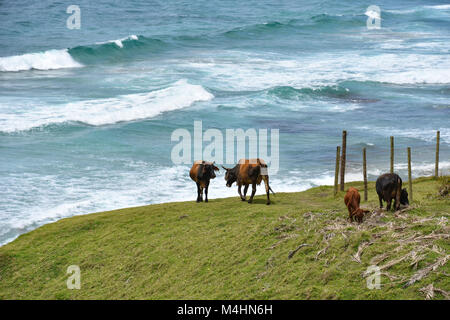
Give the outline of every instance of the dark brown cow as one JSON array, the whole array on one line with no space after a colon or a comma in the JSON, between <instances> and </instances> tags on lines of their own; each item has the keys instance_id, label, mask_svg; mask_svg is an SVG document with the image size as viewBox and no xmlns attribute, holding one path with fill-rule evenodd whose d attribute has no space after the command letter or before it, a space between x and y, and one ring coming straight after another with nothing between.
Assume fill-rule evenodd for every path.
<instances>
[{"instance_id":1,"label":"dark brown cow","mask_svg":"<svg viewBox=\"0 0 450 320\"><path fill-rule=\"evenodd\" d=\"M347 192L344 198L344 201L348 209L349 213L349 218L350 222L355 221L359 222L360 224L363 220L364 214L369 212L368 210L364 210L360 208L360 195L357 189L352 187L350 187Z\"/></svg>"},{"instance_id":2,"label":"dark brown cow","mask_svg":"<svg viewBox=\"0 0 450 320\"><path fill-rule=\"evenodd\" d=\"M197 183L197 202L203 202L203 190L205 190L205 202L208 202L208 190L210 179L214 179L216 176L214 171L218 171L220 169L215 166L213 162L208 162L200 160L195 161L190 171L190 176L193 181Z\"/></svg>"},{"instance_id":3,"label":"dark brown cow","mask_svg":"<svg viewBox=\"0 0 450 320\"><path fill-rule=\"evenodd\" d=\"M387 202L387 208L388 212L391 208L392 199L395 199L394 205L394 209L397 210L400 208L400 204L405 205L409 205L408 196L406 189L402 189L402 180L397 174L393 173L387 173L378 177L376 181L376 191L379 198L380 208L384 208L383 207L382 199Z\"/></svg>"},{"instance_id":4,"label":"dark brown cow","mask_svg":"<svg viewBox=\"0 0 450 320\"><path fill-rule=\"evenodd\" d=\"M258 185L264 180L267 197L267 205L271 204L270 203L269 191L274 193L269 184L269 179L267 170L267 166L264 160L258 158L256 159L241 159L235 167L231 169L223 167L226 171L225 178L227 187L231 187L235 181L238 186L238 192L242 201L246 201L246 195L248 188L251 183L252 187L252 193L248 203L252 203L254 196L256 192L256 185ZM244 196L241 192L241 188L244 184Z\"/></svg>"}]
</instances>

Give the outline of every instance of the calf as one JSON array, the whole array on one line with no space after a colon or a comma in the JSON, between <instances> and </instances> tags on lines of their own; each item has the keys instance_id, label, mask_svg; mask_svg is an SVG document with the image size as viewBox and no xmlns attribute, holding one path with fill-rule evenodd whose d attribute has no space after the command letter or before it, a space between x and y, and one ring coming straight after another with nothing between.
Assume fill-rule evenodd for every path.
<instances>
[{"instance_id":1,"label":"calf","mask_svg":"<svg viewBox=\"0 0 450 320\"><path fill-rule=\"evenodd\" d=\"M238 186L238 192L242 201L246 201L246 195L249 185L252 184L252 193L248 203L252 203L254 196L256 192L256 185L261 183L262 180L264 180L267 197L267 205L271 204L270 203L269 191L274 193L269 184L269 179L267 170L267 166L264 160L258 158L256 159L241 159L235 167L231 169L223 167L226 171L225 178L227 187L231 187L235 181ZM241 188L244 184L244 196L241 192Z\"/></svg>"},{"instance_id":2,"label":"calf","mask_svg":"<svg viewBox=\"0 0 450 320\"><path fill-rule=\"evenodd\" d=\"M193 181L197 183L197 202L203 202L203 190L205 190L205 202L208 202L208 190L210 179L214 179L216 176L214 171L218 171L220 169L214 165L214 162L208 162L200 160L195 161L190 171L190 176Z\"/></svg>"},{"instance_id":3,"label":"calf","mask_svg":"<svg viewBox=\"0 0 450 320\"><path fill-rule=\"evenodd\" d=\"M388 173L380 176L376 181L376 191L379 198L380 208L383 208L383 204L382 200L386 201L387 205L386 209L389 211L391 207L392 199L395 199L394 205L394 209L397 210L400 208L400 204L405 205L409 205L408 196L406 189L402 189L402 180L397 174L393 173Z\"/></svg>"},{"instance_id":4,"label":"calf","mask_svg":"<svg viewBox=\"0 0 450 320\"><path fill-rule=\"evenodd\" d=\"M350 187L347 192L344 198L344 201L348 209L349 213L349 218L350 222L355 221L359 222L360 224L363 220L364 214L369 212L369 210L364 210L360 208L360 195L357 189L352 187Z\"/></svg>"}]
</instances>

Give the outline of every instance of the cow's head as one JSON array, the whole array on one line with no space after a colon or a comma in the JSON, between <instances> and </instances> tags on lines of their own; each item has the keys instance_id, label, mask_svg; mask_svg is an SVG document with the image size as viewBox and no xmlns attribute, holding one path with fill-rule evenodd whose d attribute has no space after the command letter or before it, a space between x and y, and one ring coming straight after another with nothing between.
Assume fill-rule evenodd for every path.
<instances>
[{"instance_id":1,"label":"cow's head","mask_svg":"<svg viewBox=\"0 0 450 320\"><path fill-rule=\"evenodd\" d=\"M407 190L405 189L407 188L405 188L401 190L400 201L401 204L404 205L409 205L408 194Z\"/></svg>"},{"instance_id":2,"label":"cow's head","mask_svg":"<svg viewBox=\"0 0 450 320\"><path fill-rule=\"evenodd\" d=\"M359 208L355 210L354 210L352 214L353 217L355 221L359 222L357 223L362 223L365 215L371 211L367 210L364 210L360 208Z\"/></svg>"},{"instance_id":3,"label":"cow's head","mask_svg":"<svg viewBox=\"0 0 450 320\"><path fill-rule=\"evenodd\" d=\"M214 163L210 164L210 163L208 164L204 164L202 170L202 175L200 176L206 177L212 179L214 179L216 176L214 171L219 171L219 168L214 165Z\"/></svg>"},{"instance_id":4,"label":"cow's head","mask_svg":"<svg viewBox=\"0 0 450 320\"><path fill-rule=\"evenodd\" d=\"M235 170L227 168L222 166L226 171L225 175L226 185L227 187L231 187L234 182L236 182L237 178L237 176Z\"/></svg>"}]
</instances>

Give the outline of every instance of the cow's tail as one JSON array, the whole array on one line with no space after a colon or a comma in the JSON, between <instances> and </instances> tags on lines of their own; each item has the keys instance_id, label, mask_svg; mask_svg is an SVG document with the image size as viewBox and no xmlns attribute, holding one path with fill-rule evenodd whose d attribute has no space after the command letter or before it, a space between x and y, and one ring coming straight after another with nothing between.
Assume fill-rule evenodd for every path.
<instances>
[{"instance_id":1,"label":"cow's tail","mask_svg":"<svg viewBox=\"0 0 450 320\"><path fill-rule=\"evenodd\" d=\"M275 193L269 185L269 189L272 193L273 194L275 195Z\"/></svg>"}]
</instances>

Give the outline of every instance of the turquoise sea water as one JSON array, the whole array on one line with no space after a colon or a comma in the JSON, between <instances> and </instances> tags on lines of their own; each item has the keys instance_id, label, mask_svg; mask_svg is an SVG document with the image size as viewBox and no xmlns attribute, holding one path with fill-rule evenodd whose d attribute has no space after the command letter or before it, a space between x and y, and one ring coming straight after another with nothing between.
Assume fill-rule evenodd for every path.
<instances>
[{"instance_id":1,"label":"turquoise sea water","mask_svg":"<svg viewBox=\"0 0 450 320\"><path fill-rule=\"evenodd\" d=\"M196 186L188 177L189 165L176 165L171 162L171 133L179 127L193 131L194 120L202 120L203 129L216 128L224 132L228 128L280 129L280 170L270 178L274 192L298 191L322 184L332 184L336 146L340 144L342 130L348 130L348 180L361 180L361 149L367 147L369 180L389 169L389 136L394 135L396 147L396 170L406 180L406 147L412 147L414 176L433 174L436 129L441 131L441 172L450 173L450 3L435 1L362 1L357 4L351 1L76 1L44 1L0 1L0 244L10 241L22 233L59 218L96 211L171 201L196 200ZM237 195L235 188L226 189L222 171L210 187L210 198ZM67 6L77 4L81 10L81 29L72 31L66 27ZM373 3L381 8L381 29L368 29L366 10Z\"/></svg>"}]
</instances>

